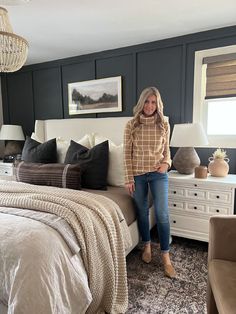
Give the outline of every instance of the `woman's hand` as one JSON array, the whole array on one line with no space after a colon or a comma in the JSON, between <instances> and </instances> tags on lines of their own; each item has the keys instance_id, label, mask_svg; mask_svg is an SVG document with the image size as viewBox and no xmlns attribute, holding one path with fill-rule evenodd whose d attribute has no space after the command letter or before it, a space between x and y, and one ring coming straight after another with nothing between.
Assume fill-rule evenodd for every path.
<instances>
[{"instance_id":1,"label":"woman's hand","mask_svg":"<svg viewBox=\"0 0 236 314\"><path fill-rule=\"evenodd\" d=\"M135 190L135 186L134 182L130 182L132 183L129 183L125 185L127 190L128 190L129 194L132 195L133 194Z\"/></svg>"},{"instance_id":2,"label":"woman's hand","mask_svg":"<svg viewBox=\"0 0 236 314\"><path fill-rule=\"evenodd\" d=\"M156 166L155 168L157 172L162 173L166 173L169 167L170 166L166 163L161 163L157 165Z\"/></svg>"}]
</instances>

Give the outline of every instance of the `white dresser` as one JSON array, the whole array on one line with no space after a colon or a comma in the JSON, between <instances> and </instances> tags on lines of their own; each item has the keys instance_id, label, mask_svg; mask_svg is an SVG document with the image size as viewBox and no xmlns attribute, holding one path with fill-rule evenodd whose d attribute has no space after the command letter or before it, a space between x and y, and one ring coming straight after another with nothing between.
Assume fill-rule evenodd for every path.
<instances>
[{"instance_id":1,"label":"white dresser","mask_svg":"<svg viewBox=\"0 0 236 314\"><path fill-rule=\"evenodd\" d=\"M209 217L213 215L219 215L223 214L230 215L234 214L234 200L236 184L236 175L229 175L224 178L208 176L207 179L198 179L194 178L194 175L182 175L175 171L169 171L169 207L170 213L171 235L179 236L204 241L208 241L209 225Z\"/></svg>"}]
</instances>

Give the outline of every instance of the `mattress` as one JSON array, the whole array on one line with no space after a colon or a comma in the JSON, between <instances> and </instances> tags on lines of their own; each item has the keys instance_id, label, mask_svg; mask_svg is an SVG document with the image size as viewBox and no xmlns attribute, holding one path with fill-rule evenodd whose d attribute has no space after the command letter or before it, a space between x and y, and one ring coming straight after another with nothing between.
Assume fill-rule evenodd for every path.
<instances>
[{"instance_id":1,"label":"mattress","mask_svg":"<svg viewBox=\"0 0 236 314\"><path fill-rule=\"evenodd\" d=\"M130 226L136 219L136 213L133 199L128 192L125 187L119 187L109 186L108 185L107 190L102 190L82 189L88 192L97 194L102 195L109 198L115 202L117 203L117 204L120 208L126 220L128 226ZM148 197L149 201L149 208L151 207L152 203L152 198L150 192Z\"/></svg>"},{"instance_id":2,"label":"mattress","mask_svg":"<svg viewBox=\"0 0 236 314\"><path fill-rule=\"evenodd\" d=\"M117 203L117 204L120 208L123 214L128 226L133 223L136 219L135 209L134 206L133 199L129 194L124 187L117 187L109 186L108 185L107 190L101 190L83 189L83 190L88 192L93 193L107 197Z\"/></svg>"}]
</instances>

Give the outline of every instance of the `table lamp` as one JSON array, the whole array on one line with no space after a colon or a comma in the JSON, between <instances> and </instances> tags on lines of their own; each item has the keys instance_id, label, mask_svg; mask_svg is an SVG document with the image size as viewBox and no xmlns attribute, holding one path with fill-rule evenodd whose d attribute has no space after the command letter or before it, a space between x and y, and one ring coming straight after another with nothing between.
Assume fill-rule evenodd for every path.
<instances>
[{"instance_id":1,"label":"table lamp","mask_svg":"<svg viewBox=\"0 0 236 314\"><path fill-rule=\"evenodd\" d=\"M195 167L200 166L200 159L194 147L202 147L208 144L208 140L205 131L200 123L187 123L183 124L178 124L174 125L174 127L170 143L170 146L175 147L179 147L173 159L173 164L177 171L182 174L193 174Z\"/></svg>"},{"instance_id":2,"label":"table lamp","mask_svg":"<svg viewBox=\"0 0 236 314\"><path fill-rule=\"evenodd\" d=\"M0 133L0 140L4 140L7 141L5 147L4 152L4 156L3 161L6 162L13 162L17 155L21 154L22 150L23 142L21 142L25 140L25 137L23 133L22 127L18 125L2 125Z\"/></svg>"}]
</instances>

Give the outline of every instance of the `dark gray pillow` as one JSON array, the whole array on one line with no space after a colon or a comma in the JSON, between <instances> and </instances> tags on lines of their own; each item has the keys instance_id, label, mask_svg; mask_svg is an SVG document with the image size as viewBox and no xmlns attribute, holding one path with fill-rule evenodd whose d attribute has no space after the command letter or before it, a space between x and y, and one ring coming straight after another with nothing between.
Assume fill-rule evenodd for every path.
<instances>
[{"instance_id":1,"label":"dark gray pillow","mask_svg":"<svg viewBox=\"0 0 236 314\"><path fill-rule=\"evenodd\" d=\"M38 163L32 163L21 161L15 161L15 167L16 181L39 185L53 186L58 187L74 189L78 190L81 189L81 166L77 164L72 165L70 164L50 163L46 164Z\"/></svg>"},{"instance_id":2,"label":"dark gray pillow","mask_svg":"<svg viewBox=\"0 0 236 314\"><path fill-rule=\"evenodd\" d=\"M72 164L76 163L80 164L83 169L81 180L81 185L85 188L105 190L107 189L107 178L108 168L109 148L108 141L103 142L89 149L85 147L78 143L71 140L70 145L67 151L65 159L65 164Z\"/></svg>"},{"instance_id":3,"label":"dark gray pillow","mask_svg":"<svg viewBox=\"0 0 236 314\"><path fill-rule=\"evenodd\" d=\"M43 163L56 163L57 161L57 151L56 140L55 138L43 143L40 143L36 141L29 137L27 137L22 151L22 155L21 159L24 161L28 162Z\"/></svg>"}]
</instances>

